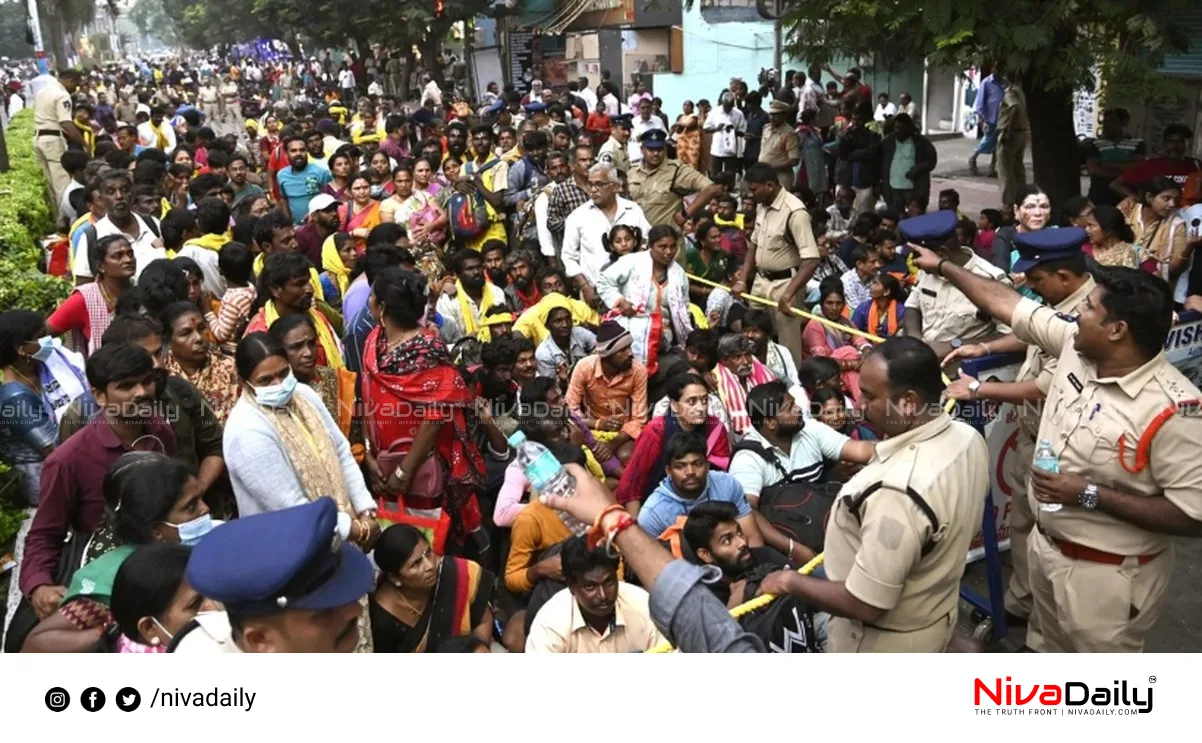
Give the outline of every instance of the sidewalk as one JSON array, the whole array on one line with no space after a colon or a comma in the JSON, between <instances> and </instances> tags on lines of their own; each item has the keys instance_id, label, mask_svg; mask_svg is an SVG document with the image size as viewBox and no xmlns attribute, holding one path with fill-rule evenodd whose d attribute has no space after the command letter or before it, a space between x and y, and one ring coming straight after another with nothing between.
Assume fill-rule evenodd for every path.
<instances>
[{"instance_id":1,"label":"sidewalk","mask_svg":"<svg viewBox=\"0 0 1202 743\"><path fill-rule=\"evenodd\" d=\"M956 137L934 142L938 157L938 164L932 176L931 209L937 206L938 191L952 187L959 192L961 199L961 211L972 220L985 208L1000 208L1000 181L986 176L989 170L989 156L983 155L977 160L981 176L970 175L968 161L977 145L977 139ZM1028 178L1033 177L1033 168L1028 149L1026 165Z\"/></svg>"}]
</instances>

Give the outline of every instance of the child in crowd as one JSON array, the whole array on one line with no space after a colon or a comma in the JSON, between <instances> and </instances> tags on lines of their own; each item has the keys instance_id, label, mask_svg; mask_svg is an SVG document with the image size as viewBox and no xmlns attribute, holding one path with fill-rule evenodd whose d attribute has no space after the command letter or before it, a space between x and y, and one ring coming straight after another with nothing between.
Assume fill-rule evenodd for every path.
<instances>
[{"instance_id":1,"label":"child in crowd","mask_svg":"<svg viewBox=\"0 0 1202 743\"><path fill-rule=\"evenodd\" d=\"M994 209L983 209L977 220L977 233L972 244L973 249L980 257L991 261L994 239L997 229L1001 227L1003 219L1001 211Z\"/></svg>"},{"instance_id":2,"label":"child in crowd","mask_svg":"<svg viewBox=\"0 0 1202 743\"><path fill-rule=\"evenodd\" d=\"M248 247L240 243L231 242L224 245L218 257L219 270L227 285L227 289L221 300L219 312L206 312L206 319L214 339L219 345L223 353L233 357L237 343L248 323L257 293L252 281L253 256Z\"/></svg>"}]
</instances>

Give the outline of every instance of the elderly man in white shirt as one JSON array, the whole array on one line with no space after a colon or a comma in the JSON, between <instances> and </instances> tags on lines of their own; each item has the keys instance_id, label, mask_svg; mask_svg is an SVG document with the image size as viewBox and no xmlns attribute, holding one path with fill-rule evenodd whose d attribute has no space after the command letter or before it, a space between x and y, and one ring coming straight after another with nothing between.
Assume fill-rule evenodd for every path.
<instances>
[{"instance_id":1,"label":"elderly man in white shirt","mask_svg":"<svg viewBox=\"0 0 1202 743\"><path fill-rule=\"evenodd\" d=\"M703 125L703 129L714 133L710 153L714 160L714 171L719 172L737 172L739 155L742 149L742 138L747 128L746 120L742 112L734 107L734 96L730 92L723 94L720 106L711 111Z\"/></svg>"},{"instance_id":2,"label":"elderly man in white shirt","mask_svg":"<svg viewBox=\"0 0 1202 743\"><path fill-rule=\"evenodd\" d=\"M619 196L620 178L616 168L608 163L599 163L589 168L588 185L591 201L577 208L566 218L561 258L567 276L580 289L583 300L594 304L598 298L596 285L602 271L611 261L611 256L602 241L614 226L620 224L638 228L644 241L652 228L642 209L635 203Z\"/></svg>"}]
</instances>

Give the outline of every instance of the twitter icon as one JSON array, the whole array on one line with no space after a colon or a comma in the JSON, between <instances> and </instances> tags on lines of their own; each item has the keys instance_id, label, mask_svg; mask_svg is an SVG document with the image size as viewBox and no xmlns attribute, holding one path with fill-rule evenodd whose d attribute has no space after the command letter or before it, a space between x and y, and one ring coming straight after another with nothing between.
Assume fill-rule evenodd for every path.
<instances>
[{"instance_id":1,"label":"twitter icon","mask_svg":"<svg viewBox=\"0 0 1202 743\"><path fill-rule=\"evenodd\" d=\"M116 697L116 703L119 709L126 712L131 712L136 710L140 705L140 694L134 687L125 687L120 690Z\"/></svg>"}]
</instances>

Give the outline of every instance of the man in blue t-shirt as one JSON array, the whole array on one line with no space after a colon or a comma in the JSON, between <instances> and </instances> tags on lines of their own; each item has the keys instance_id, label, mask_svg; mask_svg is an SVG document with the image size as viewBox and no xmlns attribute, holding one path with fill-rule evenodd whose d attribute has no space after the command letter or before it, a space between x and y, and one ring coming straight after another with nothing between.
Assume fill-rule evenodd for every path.
<instances>
[{"instance_id":1,"label":"man in blue t-shirt","mask_svg":"<svg viewBox=\"0 0 1202 743\"><path fill-rule=\"evenodd\" d=\"M277 173L276 178L282 198L281 203L286 213L290 215L294 225L301 225L308 213L310 199L319 193L321 187L330 182L332 178L331 172L310 163L305 139L299 135L289 138L284 144L290 165Z\"/></svg>"},{"instance_id":2,"label":"man in blue t-shirt","mask_svg":"<svg viewBox=\"0 0 1202 743\"><path fill-rule=\"evenodd\" d=\"M707 457L706 441L699 432L679 431L666 442L662 456L667 476L646 500L638 515L638 525L653 537L658 537L680 517L685 516L700 502L729 502L735 506L739 522L753 546L762 546L763 540L742 487L735 478L724 472L711 471Z\"/></svg>"}]
</instances>

